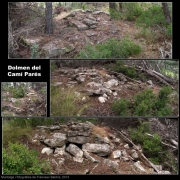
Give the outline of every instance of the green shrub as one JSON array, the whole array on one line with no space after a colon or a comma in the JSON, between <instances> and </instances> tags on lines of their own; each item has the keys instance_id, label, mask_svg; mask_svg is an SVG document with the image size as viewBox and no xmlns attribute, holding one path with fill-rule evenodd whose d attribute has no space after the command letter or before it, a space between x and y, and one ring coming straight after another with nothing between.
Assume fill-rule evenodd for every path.
<instances>
[{"instance_id":1,"label":"green shrub","mask_svg":"<svg viewBox=\"0 0 180 180\"><path fill-rule=\"evenodd\" d=\"M122 99L114 101L112 105L112 110L116 112L120 115L128 115L129 113L130 100L129 102L127 99L123 98Z\"/></svg>"},{"instance_id":2,"label":"green shrub","mask_svg":"<svg viewBox=\"0 0 180 180\"><path fill-rule=\"evenodd\" d=\"M135 66L129 67L128 67L121 61L116 61L116 63L112 65L111 66L110 68L114 71L120 73L122 73L132 78L135 78L137 75L135 68Z\"/></svg>"},{"instance_id":3,"label":"green shrub","mask_svg":"<svg viewBox=\"0 0 180 180\"><path fill-rule=\"evenodd\" d=\"M136 22L138 26L147 27L153 27L157 25L165 26L166 24L165 18L163 12L162 7L156 4L154 4L146 10L142 12L140 16L136 19Z\"/></svg>"},{"instance_id":4,"label":"green shrub","mask_svg":"<svg viewBox=\"0 0 180 180\"><path fill-rule=\"evenodd\" d=\"M127 99L119 100L114 101L114 102L112 105L112 109L117 113L120 115L125 115L129 115L130 111L126 109L130 109L131 108L131 111L132 115L137 116L162 116L171 115L172 113L172 108L168 103L170 102L170 98L168 96L172 91L170 87L167 86L162 88L157 96L154 94L152 89L148 89L144 90L136 95L132 103L130 103ZM117 108L114 107L118 106L117 107Z\"/></svg>"},{"instance_id":5,"label":"green shrub","mask_svg":"<svg viewBox=\"0 0 180 180\"><path fill-rule=\"evenodd\" d=\"M147 135L146 134L143 142L143 147L144 153L149 154L149 156L158 156L158 155L162 149L161 143L161 139L159 135L158 134L154 134L153 137L150 137Z\"/></svg>"},{"instance_id":6,"label":"green shrub","mask_svg":"<svg viewBox=\"0 0 180 180\"><path fill-rule=\"evenodd\" d=\"M117 20L124 19L122 20L127 20L131 21L134 20L141 15L143 11L143 7L138 3L135 2L134 4L134 2L130 3L125 3L125 1L122 5L122 8L123 12L119 12L119 11L113 9L109 9L109 13L111 18Z\"/></svg>"},{"instance_id":7,"label":"green shrub","mask_svg":"<svg viewBox=\"0 0 180 180\"><path fill-rule=\"evenodd\" d=\"M151 133L150 126L150 125L149 121L140 121L139 120L140 124L135 130L131 129L129 129L130 135L133 141L134 141L141 144L142 146L143 152L148 158L150 160L154 163L157 164L162 160L162 157L160 153L158 153L162 151L161 139L159 135L157 134L153 134L153 137L149 137L146 133Z\"/></svg>"},{"instance_id":8,"label":"green shrub","mask_svg":"<svg viewBox=\"0 0 180 180\"><path fill-rule=\"evenodd\" d=\"M169 101L169 97L168 97L172 91L172 89L168 86L166 86L162 88L159 93L157 99L156 103L156 107L159 108L165 107L165 106Z\"/></svg>"},{"instance_id":9,"label":"green shrub","mask_svg":"<svg viewBox=\"0 0 180 180\"><path fill-rule=\"evenodd\" d=\"M22 88L18 88L20 89L14 89L12 94L13 98L23 98L25 95L25 90Z\"/></svg>"},{"instance_id":10,"label":"green shrub","mask_svg":"<svg viewBox=\"0 0 180 180\"><path fill-rule=\"evenodd\" d=\"M139 116L145 116L152 115L148 113L147 115L147 113L149 108L148 107L146 103L144 102L146 101L142 101L136 108L135 106L134 115Z\"/></svg>"},{"instance_id":11,"label":"green shrub","mask_svg":"<svg viewBox=\"0 0 180 180\"><path fill-rule=\"evenodd\" d=\"M58 68L56 64L53 62L51 64L51 72L53 72Z\"/></svg>"},{"instance_id":12,"label":"green shrub","mask_svg":"<svg viewBox=\"0 0 180 180\"><path fill-rule=\"evenodd\" d=\"M168 25L167 24L166 32L166 36L171 37L172 35L172 23Z\"/></svg>"},{"instance_id":13,"label":"green shrub","mask_svg":"<svg viewBox=\"0 0 180 180\"><path fill-rule=\"evenodd\" d=\"M98 58L127 58L132 55L135 54L139 54L141 51L141 47L130 40L126 37L127 38L124 38L120 41L113 39L115 38L110 39L106 42L102 44L97 44L96 46L92 45L87 45L85 49L84 50L79 52L79 55L76 56L76 58L93 58L91 59Z\"/></svg>"},{"instance_id":14,"label":"green shrub","mask_svg":"<svg viewBox=\"0 0 180 180\"><path fill-rule=\"evenodd\" d=\"M150 133L150 126L149 122L144 121L144 122L140 120L139 122L140 124L137 128L136 130L129 129L129 130L132 140L138 143L142 143L141 144L144 142L145 138L144 134L147 132L148 133Z\"/></svg>"},{"instance_id":15,"label":"green shrub","mask_svg":"<svg viewBox=\"0 0 180 180\"><path fill-rule=\"evenodd\" d=\"M124 11L125 15L125 20L131 20L129 21L134 20L135 20L135 18L140 16L143 12L143 9L141 5L140 7L140 4L136 2L132 2L130 3L123 3L123 8L125 12Z\"/></svg>"},{"instance_id":16,"label":"green shrub","mask_svg":"<svg viewBox=\"0 0 180 180\"><path fill-rule=\"evenodd\" d=\"M31 59L35 59L39 58L39 54L38 49L39 51L39 46L37 44L33 44L31 47Z\"/></svg>"},{"instance_id":17,"label":"green shrub","mask_svg":"<svg viewBox=\"0 0 180 180\"><path fill-rule=\"evenodd\" d=\"M109 14L111 19L113 19L118 20L123 19L123 14L122 13L117 11L118 10L110 9L109 10Z\"/></svg>"},{"instance_id":18,"label":"green shrub","mask_svg":"<svg viewBox=\"0 0 180 180\"><path fill-rule=\"evenodd\" d=\"M136 95L134 99L135 99L134 106L134 115L141 116L146 116L151 115L153 114L153 110L155 107L155 102L156 98L155 94L154 94L152 89L148 89L144 90Z\"/></svg>"},{"instance_id":19,"label":"green shrub","mask_svg":"<svg viewBox=\"0 0 180 180\"><path fill-rule=\"evenodd\" d=\"M39 160L37 155L39 154L37 152L32 150L28 150L27 147L22 144L14 143L16 144L10 143L9 144L7 149L2 148L3 154L2 152L3 160L3 174L46 174L50 173L50 168L47 162Z\"/></svg>"}]
</instances>

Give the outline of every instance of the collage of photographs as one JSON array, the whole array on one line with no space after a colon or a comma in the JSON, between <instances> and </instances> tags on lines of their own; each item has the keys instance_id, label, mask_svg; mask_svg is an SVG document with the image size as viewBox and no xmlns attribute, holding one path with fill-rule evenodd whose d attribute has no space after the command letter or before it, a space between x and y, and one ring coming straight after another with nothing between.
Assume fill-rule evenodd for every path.
<instances>
[{"instance_id":1,"label":"collage of photographs","mask_svg":"<svg viewBox=\"0 0 180 180\"><path fill-rule=\"evenodd\" d=\"M173 2L8 2L8 56L7 63L3 69L9 70L1 76L2 156L2 178L27 176L35 178L49 178L70 179L72 175L96 175L124 175L179 175L179 169L179 59L174 59L173 54L172 28L173 22L172 16Z\"/></svg>"}]
</instances>

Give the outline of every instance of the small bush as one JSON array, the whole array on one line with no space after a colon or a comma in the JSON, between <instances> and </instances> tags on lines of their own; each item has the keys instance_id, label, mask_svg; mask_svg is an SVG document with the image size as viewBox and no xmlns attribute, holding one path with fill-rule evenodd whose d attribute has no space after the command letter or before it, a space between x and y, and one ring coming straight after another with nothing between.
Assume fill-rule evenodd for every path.
<instances>
[{"instance_id":1,"label":"small bush","mask_svg":"<svg viewBox=\"0 0 180 180\"><path fill-rule=\"evenodd\" d=\"M6 174L46 174L50 173L50 168L47 162L38 160L37 152L36 152L32 150L28 150L27 147L21 144L15 143L16 144L10 143L9 144L7 149L2 148L3 154L2 152L3 160L3 173Z\"/></svg>"},{"instance_id":2,"label":"small bush","mask_svg":"<svg viewBox=\"0 0 180 180\"><path fill-rule=\"evenodd\" d=\"M136 2L131 2L133 3L123 3L123 9L125 9L125 20L134 20L138 17L143 13L143 9L140 5L140 4Z\"/></svg>"},{"instance_id":3,"label":"small bush","mask_svg":"<svg viewBox=\"0 0 180 180\"><path fill-rule=\"evenodd\" d=\"M123 14L122 13L117 11L118 10L110 9L109 10L109 14L111 19L113 19L118 20L123 19Z\"/></svg>"},{"instance_id":4,"label":"small bush","mask_svg":"<svg viewBox=\"0 0 180 180\"><path fill-rule=\"evenodd\" d=\"M172 91L172 89L168 86L166 86L162 88L158 95L156 103L156 107L160 108L165 107L165 106L169 101L169 97L168 97Z\"/></svg>"},{"instance_id":5,"label":"small bush","mask_svg":"<svg viewBox=\"0 0 180 180\"><path fill-rule=\"evenodd\" d=\"M136 95L134 98L134 100L131 104L127 99L125 102L125 99L121 100L117 100L112 104L112 108L117 114L121 115L129 115L129 113L130 111L125 109L125 108L129 109L131 108L132 115L137 116L162 116L171 115L172 113L172 107L168 104L170 101L169 97L168 96L171 92L172 91L170 87L167 86L162 88L157 96L153 93L152 89L148 89L144 90ZM115 108L116 105L119 108ZM129 105L130 103L131 105L131 106Z\"/></svg>"},{"instance_id":6,"label":"small bush","mask_svg":"<svg viewBox=\"0 0 180 180\"><path fill-rule=\"evenodd\" d=\"M131 2L133 3L123 3L122 6L123 12L119 12L119 11L113 9L109 9L109 13L111 18L117 20L121 19L125 20L129 20L130 21L134 20L142 14L143 10L142 6L138 3Z\"/></svg>"},{"instance_id":7,"label":"small bush","mask_svg":"<svg viewBox=\"0 0 180 180\"><path fill-rule=\"evenodd\" d=\"M116 61L116 64L111 65L111 67L110 67L113 71L117 72L122 73L132 78L135 78L137 75L135 68L135 66L129 67L128 67L121 61Z\"/></svg>"},{"instance_id":8,"label":"small bush","mask_svg":"<svg viewBox=\"0 0 180 180\"><path fill-rule=\"evenodd\" d=\"M18 88L20 89L14 89L12 94L13 98L23 98L25 95L25 90L22 88Z\"/></svg>"},{"instance_id":9,"label":"small bush","mask_svg":"<svg viewBox=\"0 0 180 180\"><path fill-rule=\"evenodd\" d=\"M150 159L148 160L152 160L153 163L157 164L162 160L160 152L162 151L161 139L159 135L157 134L153 134L154 137L150 137L145 133L151 133L150 126L150 125L149 121L146 122L140 121L140 125L138 126L136 130L129 129L130 135L133 141L134 141L141 144L143 149L143 153Z\"/></svg>"},{"instance_id":10,"label":"small bush","mask_svg":"<svg viewBox=\"0 0 180 180\"><path fill-rule=\"evenodd\" d=\"M148 152L149 156L158 156L159 153L162 149L161 143L161 139L159 135L158 134L154 134L153 137L148 137L150 136L145 135L145 138L143 142L143 147L144 151L147 155Z\"/></svg>"},{"instance_id":11,"label":"small bush","mask_svg":"<svg viewBox=\"0 0 180 180\"><path fill-rule=\"evenodd\" d=\"M150 127L149 122L144 121L144 122L140 120L139 122L140 124L137 128L136 130L129 129L129 130L132 140L138 143L143 143L144 139L145 141L145 136L143 135L147 132L148 133L150 133Z\"/></svg>"},{"instance_id":12,"label":"small bush","mask_svg":"<svg viewBox=\"0 0 180 180\"><path fill-rule=\"evenodd\" d=\"M123 98L122 99L114 101L112 105L112 110L116 112L120 115L128 115L129 114L129 110L128 110L130 105L130 101L126 100L128 99Z\"/></svg>"},{"instance_id":13,"label":"small bush","mask_svg":"<svg viewBox=\"0 0 180 180\"><path fill-rule=\"evenodd\" d=\"M171 37L172 35L172 23L168 25L167 26L166 31L166 35L167 37Z\"/></svg>"},{"instance_id":14,"label":"small bush","mask_svg":"<svg viewBox=\"0 0 180 180\"><path fill-rule=\"evenodd\" d=\"M31 47L31 59L35 59L39 58L39 54L38 49L39 51L39 46L37 44L33 44Z\"/></svg>"},{"instance_id":15,"label":"small bush","mask_svg":"<svg viewBox=\"0 0 180 180\"><path fill-rule=\"evenodd\" d=\"M76 56L76 58L93 58L91 59L98 58L127 58L132 55L135 54L139 54L141 51L141 47L130 40L126 37L127 38L124 38L120 41L113 39L113 38L108 40L108 41L103 44L98 44L95 46L89 45L88 44L84 50L79 52L79 55Z\"/></svg>"},{"instance_id":16,"label":"small bush","mask_svg":"<svg viewBox=\"0 0 180 180\"><path fill-rule=\"evenodd\" d=\"M51 72L53 72L58 68L56 64L53 62L51 64Z\"/></svg>"},{"instance_id":17,"label":"small bush","mask_svg":"<svg viewBox=\"0 0 180 180\"><path fill-rule=\"evenodd\" d=\"M144 11L143 12L136 20L138 26L145 27L154 27L156 25L166 26L166 23L162 8L161 6L154 4L146 10Z\"/></svg>"}]
</instances>

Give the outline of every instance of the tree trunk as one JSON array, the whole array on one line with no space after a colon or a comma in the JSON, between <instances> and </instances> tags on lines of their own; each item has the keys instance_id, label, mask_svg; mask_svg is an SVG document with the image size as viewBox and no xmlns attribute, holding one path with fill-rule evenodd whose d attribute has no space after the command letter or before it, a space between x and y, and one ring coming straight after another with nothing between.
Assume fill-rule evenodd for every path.
<instances>
[{"instance_id":1,"label":"tree trunk","mask_svg":"<svg viewBox=\"0 0 180 180\"><path fill-rule=\"evenodd\" d=\"M109 9L114 9L115 10L116 9L116 5L115 2L109 2Z\"/></svg>"},{"instance_id":2,"label":"tree trunk","mask_svg":"<svg viewBox=\"0 0 180 180\"><path fill-rule=\"evenodd\" d=\"M46 20L45 25L45 33L48 34L53 34L53 25L52 10L52 2L46 2L45 17L45 22Z\"/></svg>"},{"instance_id":3,"label":"tree trunk","mask_svg":"<svg viewBox=\"0 0 180 180\"><path fill-rule=\"evenodd\" d=\"M119 2L119 10L121 13L122 9L122 2Z\"/></svg>"},{"instance_id":4,"label":"tree trunk","mask_svg":"<svg viewBox=\"0 0 180 180\"><path fill-rule=\"evenodd\" d=\"M167 24L170 24L172 22L169 9L168 4L167 2L162 2L162 7L164 14Z\"/></svg>"}]
</instances>

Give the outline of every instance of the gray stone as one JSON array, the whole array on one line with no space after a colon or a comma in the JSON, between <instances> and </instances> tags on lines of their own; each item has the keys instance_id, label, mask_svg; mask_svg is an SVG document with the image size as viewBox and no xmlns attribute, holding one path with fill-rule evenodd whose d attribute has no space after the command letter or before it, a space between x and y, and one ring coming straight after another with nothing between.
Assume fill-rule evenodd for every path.
<instances>
[{"instance_id":1,"label":"gray stone","mask_svg":"<svg viewBox=\"0 0 180 180\"><path fill-rule=\"evenodd\" d=\"M82 20L84 21L82 22L88 26L91 26L97 24L97 22L86 18L87 19Z\"/></svg>"},{"instance_id":2,"label":"gray stone","mask_svg":"<svg viewBox=\"0 0 180 180\"><path fill-rule=\"evenodd\" d=\"M82 163L84 158L80 157L73 157L73 160L76 162Z\"/></svg>"},{"instance_id":3,"label":"gray stone","mask_svg":"<svg viewBox=\"0 0 180 180\"><path fill-rule=\"evenodd\" d=\"M75 79L80 83L85 82L85 78L82 76L80 76Z\"/></svg>"},{"instance_id":4,"label":"gray stone","mask_svg":"<svg viewBox=\"0 0 180 180\"><path fill-rule=\"evenodd\" d=\"M74 143L80 144L84 144L90 142L90 138L88 137L81 136L78 136L74 137L68 137L68 141Z\"/></svg>"},{"instance_id":5,"label":"gray stone","mask_svg":"<svg viewBox=\"0 0 180 180\"><path fill-rule=\"evenodd\" d=\"M129 149L129 144L125 144L124 147L124 148Z\"/></svg>"},{"instance_id":6,"label":"gray stone","mask_svg":"<svg viewBox=\"0 0 180 180\"><path fill-rule=\"evenodd\" d=\"M32 45L37 44L38 45L41 41L43 39L39 38L32 38L34 39L27 38L23 38L24 43L27 45Z\"/></svg>"},{"instance_id":7,"label":"gray stone","mask_svg":"<svg viewBox=\"0 0 180 180\"><path fill-rule=\"evenodd\" d=\"M65 145L67 138L66 139L66 134L58 133L54 133L53 135L53 139L46 139L45 138L44 143L51 147L61 147Z\"/></svg>"},{"instance_id":8,"label":"gray stone","mask_svg":"<svg viewBox=\"0 0 180 180\"><path fill-rule=\"evenodd\" d=\"M42 47L42 53L46 55L44 56L51 58L49 57L54 57L58 55L58 56L63 55L66 53L71 52L73 50L74 50L75 47L71 44L65 43L67 42L62 42L62 41L58 39L59 40L54 40L46 44Z\"/></svg>"},{"instance_id":9,"label":"gray stone","mask_svg":"<svg viewBox=\"0 0 180 180\"><path fill-rule=\"evenodd\" d=\"M83 127L79 125L72 125L71 128L71 130L78 131L83 131Z\"/></svg>"},{"instance_id":10,"label":"gray stone","mask_svg":"<svg viewBox=\"0 0 180 180\"><path fill-rule=\"evenodd\" d=\"M115 161L110 160L108 159L104 159L103 163L107 165L109 167L115 172L118 172L119 166L119 164Z\"/></svg>"},{"instance_id":11,"label":"gray stone","mask_svg":"<svg viewBox=\"0 0 180 180\"><path fill-rule=\"evenodd\" d=\"M96 31L88 30L87 29L86 34L88 37L94 36L97 36L98 33ZM97 75L97 73L95 72L93 73L91 73L90 76L92 77L96 77Z\"/></svg>"},{"instance_id":12,"label":"gray stone","mask_svg":"<svg viewBox=\"0 0 180 180\"><path fill-rule=\"evenodd\" d=\"M66 152L67 151L73 155L77 157L82 157L83 155L83 151L77 146L73 144L68 144L70 145L66 148Z\"/></svg>"},{"instance_id":13,"label":"gray stone","mask_svg":"<svg viewBox=\"0 0 180 180\"><path fill-rule=\"evenodd\" d=\"M79 21L78 21L73 20L69 22L70 27L71 26L75 26L78 30L82 31L80 30L87 30L88 28L88 26L84 24Z\"/></svg>"},{"instance_id":14,"label":"gray stone","mask_svg":"<svg viewBox=\"0 0 180 180\"><path fill-rule=\"evenodd\" d=\"M134 163L134 165L137 169L137 170L141 172L145 172L145 169L140 165L140 161L138 161Z\"/></svg>"},{"instance_id":15,"label":"gray stone","mask_svg":"<svg viewBox=\"0 0 180 180\"><path fill-rule=\"evenodd\" d=\"M152 80L148 80L147 83L152 86L153 86Z\"/></svg>"},{"instance_id":16,"label":"gray stone","mask_svg":"<svg viewBox=\"0 0 180 180\"><path fill-rule=\"evenodd\" d=\"M56 87L60 86L64 83L60 82L55 82L54 85Z\"/></svg>"},{"instance_id":17,"label":"gray stone","mask_svg":"<svg viewBox=\"0 0 180 180\"><path fill-rule=\"evenodd\" d=\"M63 158L59 158L59 161L58 163L61 167L64 163L65 159Z\"/></svg>"},{"instance_id":18,"label":"gray stone","mask_svg":"<svg viewBox=\"0 0 180 180\"><path fill-rule=\"evenodd\" d=\"M68 137L77 136L78 135L78 131L68 131L67 134Z\"/></svg>"},{"instance_id":19,"label":"gray stone","mask_svg":"<svg viewBox=\"0 0 180 180\"><path fill-rule=\"evenodd\" d=\"M90 29L94 29L98 26L95 25L93 25L88 28Z\"/></svg>"},{"instance_id":20,"label":"gray stone","mask_svg":"<svg viewBox=\"0 0 180 180\"><path fill-rule=\"evenodd\" d=\"M114 150L112 154L113 158L119 158L121 155L121 151L120 150L116 150L115 152Z\"/></svg>"},{"instance_id":21,"label":"gray stone","mask_svg":"<svg viewBox=\"0 0 180 180\"><path fill-rule=\"evenodd\" d=\"M95 144L85 143L87 144L83 144L82 149L84 151L92 152L100 156L106 156L110 154L111 152L110 146L107 144Z\"/></svg>"},{"instance_id":22,"label":"gray stone","mask_svg":"<svg viewBox=\"0 0 180 180\"><path fill-rule=\"evenodd\" d=\"M59 130L60 128L60 126L54 126L50 127L50 130Z\"/></svg>"},{"instance_id":23,"label":"gray stone","mask_svg":"<svg viewBox=\"0 0 180 180\"><path fill-rule=\"evenodd\" d=\"M134 150L131 155L134 160L135 158L135 160L139 158L138 153Z\"/></svg>"},{"instance_id":24,"label":"gray stone","mask_svg":"<svg viewBox=\"0 0 180 180\"><path fill-rule=\"evenodd\" d=\"M125 156L123 157L127 156L127 153L125 149L121 151L123 156Z\"/></svg>"},{"instance_id":25,"label":"gray stone","mask_svg":"<svg viewBox=\"0 0 180 180\"><path fill-rule=\"evenodd\" d=\"M127 157L120 157L124 160L122 161L126 161L124 162L131 160Z\"/></svg>"},{"instance_id":26,"label":"gray stone","mask_svg":"<svg viewBox=\"0 0 180 180\"><path fill-rule=\"evenodd\" d=\"M43 148L41 152L42 154L46 153L48 155L53 153L53 149L46 147L47 148Z\"/></svg>"},{"instance_id":27,"label":"gray stone","mask_svg":"<svg viewBox=\"0 0 180 180\"><path fill-rule=\"evenodd\" d=\"M161 171L157 174L171 174L171 172L167 171L163 171L165 170Z\"/></svg>"},{"instance_id":28,"label":"gray stone","mask_svg":"<svg viewBox=\"0 0 180 180\"><path fill-rule=\"evenodd\" d=\"M99 97L98 98L98 99L100 103L104 103L108 100L107 99L101 96Z\"/></svg>"},{"instance_id":29,"label":"gray stone","mask_svg":"<svg viewBox=\"0 0 180 180\"><path fill-rule=\"evenodd\" d=\"M106 88L111 88L113 86L117 86L118 85L118 81L114 79L112 79L106 82L104 82L103 86Z\"/></svg>"},{"instance_id":30,"label":"gray stone","mask_svg":"<svg viewBox=\"0 0 180 180\"><path fill-rule=\"evenodd\" d=\"M54 154L64 155L65 153L65 145L61 148L56 148L54 152Z\"/></svg>"},{"instance_id":31,"label":"gray stone","mask_svg":"<svg viewBox=\"0 0 180 180\"><path fill-rule=\"evenodd\" d=\"M101 162L100 161L95 159L95 158L90 155L91 154L86 151L83 151L84 155L84 157L85 157L91 161L95 163L97 162Z\"/></svg>"}]
</instances>

